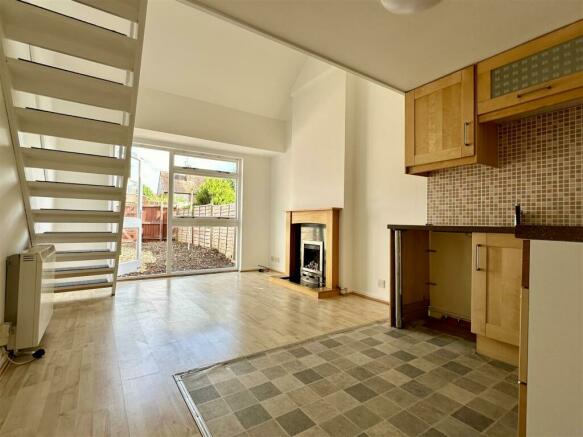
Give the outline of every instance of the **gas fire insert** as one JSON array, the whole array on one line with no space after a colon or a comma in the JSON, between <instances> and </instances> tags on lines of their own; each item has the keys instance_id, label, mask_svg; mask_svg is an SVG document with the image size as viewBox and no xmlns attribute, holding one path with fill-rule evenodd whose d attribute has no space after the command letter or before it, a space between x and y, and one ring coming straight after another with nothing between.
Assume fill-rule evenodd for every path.
<instances>
[{"instance_id":1,"label":"gas fire insert","mask_svg":"<svg viewBox=\"0 0 583 437\"><path fill-rule=\"evenodd\" d=\"M323 287L325 283L324 272L325 272L324 263L324 252L323 241L316 241L302 240L300 253L301 259L301 276L300 280L302 284L311 287Z\"/></svg>"}]
</instances>

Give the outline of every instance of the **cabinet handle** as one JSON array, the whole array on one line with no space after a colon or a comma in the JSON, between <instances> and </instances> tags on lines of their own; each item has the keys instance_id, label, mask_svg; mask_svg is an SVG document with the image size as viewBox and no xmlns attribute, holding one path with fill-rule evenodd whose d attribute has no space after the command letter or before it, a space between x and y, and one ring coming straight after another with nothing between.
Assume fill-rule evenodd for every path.
<instances>
[{"instance_id":1,"label":"cabinet handle","mask_svg":"<svg viewBox=\"0 0 583 437\"><path fill-rule=\"evenodd\" d=\"M532 93L543 90L548 90L552 89L552 86L550 85L546 85L542 86L535 88L522 92L517 93L516 97L519 98L520 98Z\"/></svg>"},{"instance_id":2,"label":"cabinet handle","mask_svg":"<svg viewBox=\"0 0 583 437\"><path fill-rule=\"evenodd\" d=\"M471 144L469 143L468 136L468 129L471 122L464 122L464 134L463 132L464 138L464 145L466 146L470 146Z\"/></svg>"},{"instance_id":3,"label":"cabinet handle","mask_svg":"<svg viewBox=\"0 0 583 437\"><path fill-rule=\"evenodd\" d=\"M477 271L481 271L480 264L480 260L479 256L480 250L479 250L482 246L481 244L477 244L475 248L475 270Z\"/></svg>"}]
</instances>

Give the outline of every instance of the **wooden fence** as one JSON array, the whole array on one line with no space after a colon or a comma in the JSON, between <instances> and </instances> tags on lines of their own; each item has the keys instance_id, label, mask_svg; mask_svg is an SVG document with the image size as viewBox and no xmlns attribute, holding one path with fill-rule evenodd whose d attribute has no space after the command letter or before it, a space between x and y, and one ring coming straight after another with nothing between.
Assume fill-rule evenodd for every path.
<instances>
[{"instance_id":1,"label":"wooden fence","mask_svg":"<svg viewBox=\"0 0 583 437\"><path fill-rule=\"evenodd\" d=\"M174 227L172 240L190 245L216 249L230 259L234 259L237 227L220 226L222 227ZM158 204L142 205L142 241L166 241L167 235L168 209ZM227 204L225 205L205 205L175 208L175 216L205 217L216 218L236 218L236 204ZM131 242L137 240L137 232L128 228L123 233L123 242Z\"/></svg>"}]
</instances>

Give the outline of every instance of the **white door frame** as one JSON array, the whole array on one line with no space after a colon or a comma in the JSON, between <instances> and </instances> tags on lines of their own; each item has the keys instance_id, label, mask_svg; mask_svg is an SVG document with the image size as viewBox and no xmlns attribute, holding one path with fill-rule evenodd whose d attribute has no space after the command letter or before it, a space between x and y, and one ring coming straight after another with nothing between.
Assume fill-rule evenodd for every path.
<instances>
[{"instance_id":1,"label":"white door frame","mask_svg":"<svg viewBox=\"0 0 583 437\"><path fill-rule=\"evenodd\" d=\"M124 215L122 232L123 234L123 229L131 229L138 228L138 237L136 251L136 259L119 263L118 272L118 276L136 272L140 269L141 265L142 239L142 205L143 201L142 199L143 195L142 174L142 161L139 157L132 155L130 160L136 160L138 165L138 172L137 179L138 183L137 202L137 212L136 217L125 217L125 210Z\"/></svg>"}]
</instances>

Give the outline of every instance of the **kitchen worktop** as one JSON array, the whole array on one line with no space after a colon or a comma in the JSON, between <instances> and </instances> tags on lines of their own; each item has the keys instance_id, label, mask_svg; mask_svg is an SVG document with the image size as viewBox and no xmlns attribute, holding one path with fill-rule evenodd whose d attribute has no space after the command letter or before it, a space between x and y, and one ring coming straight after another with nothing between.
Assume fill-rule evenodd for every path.
<instances>
[{"instance_id":1,"label":"kitchen worktop","mask_svg":"<svg viewBox=\"0 0 583 437\"><path fill-rule=\"evenodd\" d=\"M583 242L583 226L558 226L536 225L520 225L516 227L492 226L477 226L433 225L414 225L388 224L387 228L393 230L421 230L439 232L479 233L509 233L514 234L518 238L528 240L543 240L566 241Z\"/></svg>"}]
</instances>

